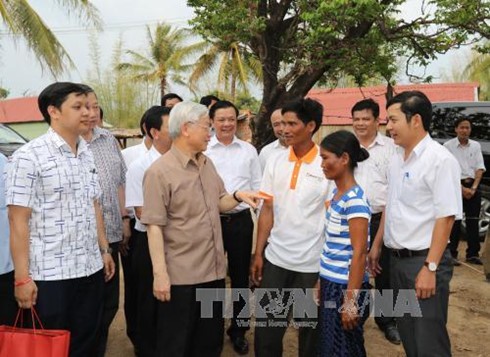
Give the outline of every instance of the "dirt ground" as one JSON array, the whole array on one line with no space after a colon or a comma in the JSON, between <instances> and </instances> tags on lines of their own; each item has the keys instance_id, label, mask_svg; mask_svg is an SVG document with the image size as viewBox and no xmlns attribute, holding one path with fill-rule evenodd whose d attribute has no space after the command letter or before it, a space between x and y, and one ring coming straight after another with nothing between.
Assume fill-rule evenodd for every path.
<instances>
[{"instance_id":1,"label":"dirt ground","mask_svg":"<svg viewBox=\"0 0 490 357\"><path fill-rule=\"evenodd\" d=\"M451 340L453 356L458 357L466 356L477 357L490 357L490 310L489 306L490 300L490 284L485 281L482 267L464 264L459 267L455 267L450 291L449 314L448 328ZM402 347L393 345L385 340L384 336L376 326L371 317L365 325L365 345L369 356L397 357L405 356ZM130 357L134 356L131 344L126 336L124 314L121 301L120 308L111 328L106 357ZM297 334L295 328L289 328L284 340L284 357L297 356ZM222 356L235 356L229 339L225 337L224 348ZM247 334L252 351L253 343L253 331ZM253 351L248 355L253 357ZM461 250L465 249L462 245Z\"/></svg>"}]
</instances>

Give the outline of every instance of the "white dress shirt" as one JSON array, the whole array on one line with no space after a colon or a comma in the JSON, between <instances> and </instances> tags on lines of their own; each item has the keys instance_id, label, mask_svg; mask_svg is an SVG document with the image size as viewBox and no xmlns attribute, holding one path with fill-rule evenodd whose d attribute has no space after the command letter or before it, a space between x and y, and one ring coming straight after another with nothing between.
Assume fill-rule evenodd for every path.
<instances>
[{"instance_id":1,"label":"white dress shirt","mask_svg":"<svg viewBox=\"0 0 490 357\"><path fill-rule=\"evenodd\" d=\"M485 166L480 144L476 141L472 140L469 140L467 145L462 145L456 137L443 144L456 158L461 168L461 179L471 178L474 179L475 177L475 171L480 169L485 170Z\"/></svg>"},{"instance_id":2,"label":"white dress shirt","mask_svg":"<svg viewBox=\"0 0 490 357\"><path fill-rule=\"evenodd\" d=\"M76 155L72 151L68 144L50 127L47 133L29 142L15 152L7 169L6 193L6 204L32 208L29 225L29 272L32 279L46 281L71 279L89 276L102 269L103 265L97 237L97 228L95 216L94 200L99 198L101 193L98 181L98 176L92 152L88 149L86 141L80 138Z\"/></svg>"},{"instance_id":3,"label":"white dress shirt","mask_svg":"<svg viewBox=\"0 0 490 357\"><path fill-rule=\"evenodd\" d=\"M369 153L369 158L363 162L359 162L355 172L355 180L363 189L368 199L373 214L381 213L386 204L389 162L395 153L396 147L392 139L378 133L374 140L366 149Z\"/></svg>"},{"instance_id":4,"label":"white dress shirt","mask_svg":"<svg viewBox=\"0 0 490 357\"><path fill-rule=\"evenodd\" d=\"M263 147L261 151L260 150L259 158L262 170L263 171L269 158L274 155L281 152L285 151L289 148L286 145L286 147L281 144L280 143L278 139L274 141Z\"/></svg>"},{"instance_id":5,"label":"white dress shirt","mask_svg":"<svg viewBox=\"0 0 490 357\"><path fill-rule=\"evenodd\" d=\"M208 145L205 155L209 157L215 166L218 173L224 181L225 187L228 193L232 193L236 191L259 191L262 173L257 152L254 146L246 142L235 137L230 145L223 145L217 138L217 136L213 136ZM236 213L249 208L248 204L242 203L229 212Z\"/></svg>"},{"instance_id":6,"label":"white dress shirt","mask_svg":"<svg viewBox=\"0 0 490 357\"><path fill-rule=\"evenodd\" d=\"M143 207L143 179L146 171L161 155L154 146L141 157L132 162L127 171L126 178L126 208ZM148 228L135 217L136 221L135 225L135 229L141 232L146 232Z\"/></svg>"},{"instance_id":7,"label":"white dress shirt","mask_svg":"<svg viewBox=\"0 0 490 357\"><path fill-rule=\"evenodd\" d=\"M398 249L421 250L429 248L431 244L433 231L436 219L455 215L455 219L462 219L462 202L460 186L460 171L459 164L451 153L428 135L417 145L408 158L404 162L404 149L398 146L390 166L388 180L388 198L386 209L384 244L389 248Z\"/></svg>"},{"instance_id":8,"label":"white dress shirt","mask_svg":"<svg viewBox=\"0 0 490 357\"><path fill-rule=\"evenodd\" d=\"M127 168L130 164L137 159L141 157L147 152L150 150L146 147L144 137L142 141L142 142L136 145L123 149L122 152L121 152Z\"/></svg>"}]
</instances>

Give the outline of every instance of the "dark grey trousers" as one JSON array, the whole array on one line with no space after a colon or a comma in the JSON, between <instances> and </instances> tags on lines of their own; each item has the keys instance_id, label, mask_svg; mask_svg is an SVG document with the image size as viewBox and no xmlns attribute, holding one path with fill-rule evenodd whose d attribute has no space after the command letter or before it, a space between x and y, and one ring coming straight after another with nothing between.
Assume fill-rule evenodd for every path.
<instances>
[{"instance_id":1,"label":"dark grey trousers","mask_svg":"<svg viewBox=\"0 0 490 357\"><path fill-rule=\"evenodd\" d=\"M451 256L448 249L444 253L436 273L436 294L432 297L428 299L418 300L422 317L413 317L408 314L397 318L397 324L400 335L407 357L442 357L451 356L451 350L450 341L446 327L448 313L449 283L452 277L453 271L453 266ZM392 256L391 263L391 275L394 288L394 296L398 296L398 291L402 289L414 289L417 275L423 266L426 259L424 256L417 257L403 258Z\"/></svg>"},{"instance_id":2,"label":"dark grey trousers","mask_svg":"<svg viewBox=\"0 0 490 357\"><path fill-rule=\"evenodd\" d=\"M258 357L279 357L283 356L283 338L287 328L287 323L290 319L292 310L287 311L281 311L280 318L278 314L270 313L267 319L256 318L255 339L255 355ZM263 274L260 289L281 290L285 288L290 289L309 289L313 288L318 279L318 273L305 273L297 272L281 268L266 260L264 261ZM299 331L298 356L303 357L312 357L317 356L318 350L318 317L312 318L306 317L302 319L295 319L299 326ZM258 302L265 311L276 303L269 298L276 300L278 296L268 296L266 293L261 300ZM290 296L286 294L282 296L282 303L287 307ZM261 326L262 322L266 326Z\"/></svg>"}]
</instances>

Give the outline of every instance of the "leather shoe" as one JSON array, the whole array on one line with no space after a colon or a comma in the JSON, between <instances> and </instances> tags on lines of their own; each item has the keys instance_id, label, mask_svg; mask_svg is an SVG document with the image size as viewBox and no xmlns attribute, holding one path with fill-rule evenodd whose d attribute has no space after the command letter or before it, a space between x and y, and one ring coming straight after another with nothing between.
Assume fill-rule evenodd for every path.
<instances>
[{"instance_id":1,"label":"leather shoe","mask_svg":"<svg viewBox=\"0 0 490 357\"><path fill-rule=\"evenodd\" d=\"M461 262L456 258L452 258L453 266L461 266Z\"/></svg>"},{"instance_id":2,"label":"leather shoe","mask_svg":"<svg viewBox=\"0 0 490 357\"><path fill-rule=\"evenodd\" d=\"M247 339L243 336L230 337L231 341L232 342L234 351L240 355L244 355L248 354L249 350L249 345Z\"/></svg>"},{"instance_id":3,"label":"leather shoe","mask_svg":"<svg viewBox=\"0 0 490 357\"><path fill-rule=\"evenodd\" d=\"M476 256L472 257L466 258L466 262L472 264L479 265L483 265L483 264L480 258Z\"/></svg>"},{"instance_id":4,"label":"leather shoe","mask_svg":"<svg viewBox=\"0 0 490 357\"><path fill-rule=\"evenodd\" d=\"M401 344L401 341L399 333L396 326L387 326L384 331L386 339L390 342L397 345Z\"/></svg>"}]
</instances>

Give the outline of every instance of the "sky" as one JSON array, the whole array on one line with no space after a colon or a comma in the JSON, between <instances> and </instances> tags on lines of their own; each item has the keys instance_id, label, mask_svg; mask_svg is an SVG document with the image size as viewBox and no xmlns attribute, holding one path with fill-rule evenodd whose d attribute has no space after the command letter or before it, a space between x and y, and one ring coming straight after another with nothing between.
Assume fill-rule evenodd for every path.
<instances>
[{"instance_id":1,"label":"sky","mask_svg":"<svg viewBox=\"0 0 490 357\"><path fill-rule=\"evenodd\" d=\"M146 44L145 25L154 26L157 22L162 21L178 26L186 26L188 20L193 17L193 10L186 5L186 0L92 0L91 2L98 8L105 27L104 31L97 34L98 41L102 54L101 62L103 67L109 64L113 46L121 36L125 48L136 50L143 50ZM21 38L14 41L14 36L7 34L4 30L0 30L0 86L10 91L10 98L29 95L37 95L44 87L53 82L53 78L47 70L43 71L33 53L28 50ZM83 81L91 67L91 62L89 54L89 35L90 31L84 28L84 24L60 10L55 1L41 0L30 0L30 4L53 31L72 59L76 67L58 80ZM431 64L426 73L436 77L436 81L440 81L441 71L449 73L453 62L458 61L462 55L462 51L452 51ZM404 11L411 11L411 4L420 0L410 0ZM401 77L401 81L407 80Z\"/></svg>"}]
</instances>

